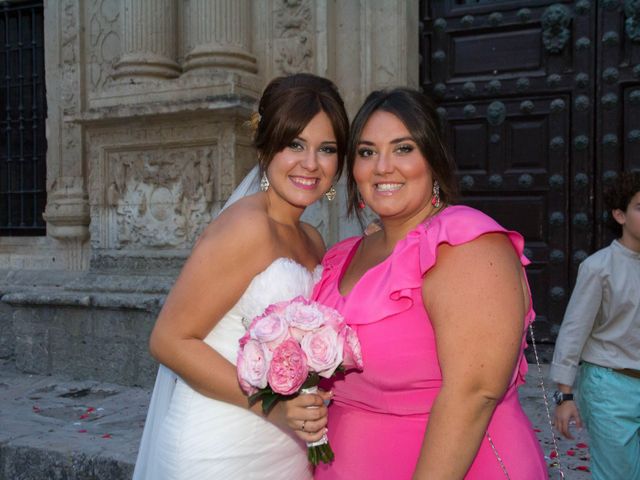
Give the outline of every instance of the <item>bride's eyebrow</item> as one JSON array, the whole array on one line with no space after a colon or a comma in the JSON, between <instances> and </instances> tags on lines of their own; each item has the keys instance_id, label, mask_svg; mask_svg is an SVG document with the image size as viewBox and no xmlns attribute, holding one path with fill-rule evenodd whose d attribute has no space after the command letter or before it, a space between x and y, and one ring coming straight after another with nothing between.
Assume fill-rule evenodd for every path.
<instances>
[{"instance_id":1,"label":"bride's eyebrow","mask_svg":"<svg viewBox=\"0 0 640 480\"><path fill-rule=\"evenodd\" d=\"M322 145L329 144L337 144L337 141L335 140L325 140L321 142ZM308 143L308 142L304 137L298 136L293 139L295 142L295 140L300 141L304 143Z\"/></svg>"}]
</instances>

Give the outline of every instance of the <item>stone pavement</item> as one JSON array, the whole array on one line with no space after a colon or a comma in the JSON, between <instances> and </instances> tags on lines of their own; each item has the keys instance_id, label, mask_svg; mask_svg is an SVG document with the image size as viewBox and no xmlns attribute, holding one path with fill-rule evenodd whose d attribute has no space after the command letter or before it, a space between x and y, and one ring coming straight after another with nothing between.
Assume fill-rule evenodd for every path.
<instances>
[{"instance_id":1,"label":"stone pavement","mask_svg":"<svg viewBox=\"0 0 640 480\"><path fill-rule=\"evenodd\" d=\"M566 439L555 432L559 456L555 457L553 450L553 439L540 383L540 375L536 364L530 364L526 382L519 390L521 404L529 417L540 441L549 467L550 480L562 478L559 469L552 464L559 462L564 474L564 478L570 480L586 480L591 478L589 471L588 433L584 429L580 431L573 429L575 440ZM556 385L547 378L548 365L542 365L541 369L549 405L549 414L553 415L555 405L551 398Z\"/></svg>"},{"instance_id":2,"label":"stone pavement","mask_svg":"<svg viewBox=\"0 0 640 480\"><path fill-rule=\"evenodd\" d=\"M15 371L10 363L0 361L0 480L130 480L146 412L150 392L144 389L87 381L71 381L53 377L22 374ZM549 464L552 441L543 401L537 381L537 366L531 365L527 386L521 388L521 398L538 434ZM589 473L577 469L588 465L586 448L579 448L580 443L588 444L586 432L580 432L575 441L559 440L560 461L565 471L565 478L577 480L591 478ZM550 467L551 478L560 478L556 468Z\"/></svg>"}]
</instances>

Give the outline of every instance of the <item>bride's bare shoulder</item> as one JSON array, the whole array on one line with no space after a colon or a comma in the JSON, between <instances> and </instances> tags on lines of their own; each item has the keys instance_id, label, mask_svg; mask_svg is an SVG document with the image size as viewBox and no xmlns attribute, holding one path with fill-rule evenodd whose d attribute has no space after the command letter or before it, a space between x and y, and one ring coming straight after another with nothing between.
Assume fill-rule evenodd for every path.
<instances>
[{"instance_id":1,"label":"bride's bare shoulder","mask_svg":"<svg viewBox=\"0 0 640 480\"><path fill-rule=\"evenodd\" d=\"M194 250L202 248L216 250L234 258L245 256L249 253L251 258L256 258L260 264L263 256L265 261L269 260L274 243L266 208L256 195L251 195L238 201L219 214L205 229L195 245Z\"/></svg>"}]
</instances>

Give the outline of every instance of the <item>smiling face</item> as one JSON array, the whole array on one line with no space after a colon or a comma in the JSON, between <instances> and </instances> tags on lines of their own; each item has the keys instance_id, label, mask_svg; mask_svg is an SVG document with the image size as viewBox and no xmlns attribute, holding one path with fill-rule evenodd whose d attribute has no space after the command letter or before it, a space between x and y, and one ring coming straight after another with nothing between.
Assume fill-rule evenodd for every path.
<instances>
[{"instance_id":1,"label":"smiling face","mask_svg":"<svg viewBox=\"0 0 640 480\"><path fill-rule=\"evenodd\" d=\"M279 203L283 202L298 208L305 208L320 198L331 186L338 167L338 155L336 138L329 117L321 110L292 141L288 146L274 155L267 168L266 173L270 183L267 195L272 203Z\"/></svg>"},{"instance_id":2,"label":"smiling face","mask_svg":"<svg viewBox=\"0 0 640 480\"><path fill-rule=\"evenodd\" d=\"M425 158L403 122L396 115L379 109L370 116L363 129L358 142L353 170L353 175L363 200L382 220L395 219L401 220L424 219L433 209L431 201L433 183L431 170Z\"/></svg>"}]
</instances>

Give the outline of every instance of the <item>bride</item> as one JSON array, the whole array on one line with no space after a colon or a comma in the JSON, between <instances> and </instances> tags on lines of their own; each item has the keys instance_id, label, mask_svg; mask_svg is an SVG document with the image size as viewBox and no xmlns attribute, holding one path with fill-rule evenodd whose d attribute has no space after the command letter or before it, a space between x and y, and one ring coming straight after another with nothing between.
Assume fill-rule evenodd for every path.
<instances>
[{"instance_id":1,"label":"bride","mask_svg":"<svg viewBox=\"0 0 640 480\"><path fill-rule=\"evenodd\" d=\"M342 167L348 132L348 120L342 101L333 82L310 74L298 74L274 79L265 90L253 119L259 168L254 169L255 184L260 171L260 191L242 198L224 210L204 231L166 300L150 337L150 353L162 364L154 390L133 479L312 479L312 472L307 460L305 442L319 440L325 431L327 394L305 395L280 403L265 418L258 403L250 407L238 384L235 366L238 342L249 322L270 304L303 295L308 298L320 274L319 264L325 249L322 238L314 228L299 219L305 208L325 195L331 200L336 193L332 185ZM237 196L242 196L252 179L245 179Z\"/></svg>"}]
</instances>

